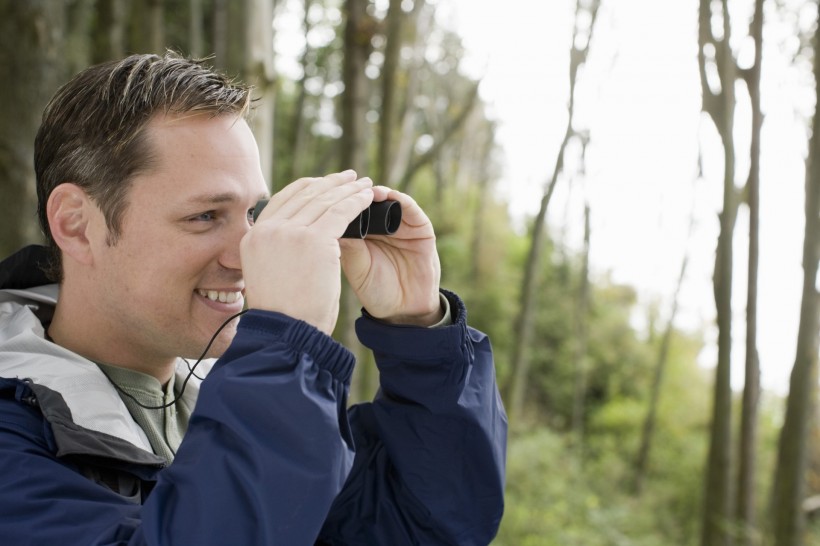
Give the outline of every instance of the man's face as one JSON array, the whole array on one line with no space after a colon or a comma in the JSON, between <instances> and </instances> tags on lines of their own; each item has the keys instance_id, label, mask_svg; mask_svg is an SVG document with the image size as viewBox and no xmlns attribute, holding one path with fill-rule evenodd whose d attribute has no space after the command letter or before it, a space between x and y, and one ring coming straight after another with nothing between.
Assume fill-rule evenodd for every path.
<instances>
[{"instance_id":1,"label":"man's face","mask_svg":"<svg viewBox=\"0 0 820 546\"><path fill-rule=\"evenodd\" d=\"M148 137L157 159L154 169L134 179L129 189L119 237L113 245L97 244L102 256L99 282L106 313L112 322L105 338L133 357L144 358L146 363L178 356L198 357L221 324L243 308L243 280L239 255L239 242L250 227L249 214L257 200L268 193L261 171L256 143L246 121L232 116L210 117L206 114L193 115L156 117L148 126ZM216 356L224 352L234 335L236 320L219 335L208 356Z\"/></svg>"}]
</instances>

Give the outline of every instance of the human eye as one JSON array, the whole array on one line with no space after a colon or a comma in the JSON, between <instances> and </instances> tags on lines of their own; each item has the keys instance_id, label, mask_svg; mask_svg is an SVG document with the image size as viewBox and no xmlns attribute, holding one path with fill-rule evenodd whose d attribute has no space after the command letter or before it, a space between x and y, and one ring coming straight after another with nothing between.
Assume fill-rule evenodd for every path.
<instances>
[{"instance_id":1,"label":"human eye","mask_svg":"<svg viewBox=\"0 0 820 546\"><path fill-rule=\"evenodd\" d=\"M253 207L247 210L247 220L249 224L250 225L254 225L255 221L254 222L255 211L255 207Z\"/></svg>"},{"instance_id":2,"label":"human eye","mask_svg":"<svg viewBox=\"0 0 820 546\"><path fill-rule=\"evenodd\" d=\"M193 216L189 217L188 221L195 222L211 222L215 220L217 216L216 212L212 210L203 212Z\"/></svg>"}]
</instances>

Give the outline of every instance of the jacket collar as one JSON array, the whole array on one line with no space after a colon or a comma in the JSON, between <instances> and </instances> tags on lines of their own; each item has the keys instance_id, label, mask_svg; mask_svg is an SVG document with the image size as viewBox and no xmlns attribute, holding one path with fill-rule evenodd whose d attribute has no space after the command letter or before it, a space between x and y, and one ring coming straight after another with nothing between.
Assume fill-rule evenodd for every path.
<instances>
[{"instance_id":1,"label":"jacket collar","mask_svg":"<svg viewBox=\"0 0 820 546\"><path fill-rule=\"evenodd\" d=\"M24 289L0 290L0 377L26 380L36 395L44 416L52 423L60 453L71 454L83 450L88 441L78 441L74 432L89 432L104 444L113 437L117 452L123 452L121 441L155 458L148 438L131 416L115 388L95 363L46 339L41 317L51 316L59 291L57 285L47 285ZM193 407L199 390L199 380L191 376L183 397ZM188 374L187 365L180 358L177 363L177 380L182 382ZM197 367L197 376L207 372L213 362L209 361ZM57 429L72 433L67 436L58 434ZM134 459L133 453L127 459ZM89 443L96 445L96 440Z\"/></svg>"}]
</instances>

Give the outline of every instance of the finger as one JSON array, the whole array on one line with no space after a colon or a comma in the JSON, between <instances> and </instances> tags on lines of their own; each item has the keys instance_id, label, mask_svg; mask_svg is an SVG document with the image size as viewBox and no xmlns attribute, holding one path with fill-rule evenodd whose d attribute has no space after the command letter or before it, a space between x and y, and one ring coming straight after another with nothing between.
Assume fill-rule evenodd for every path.
<instances>
[{"instance_id":1,"label":"finger","mask_svg":"<svg viewBox=\"0 0 820 546\"><path fill-rule=\"evenodd\" d=\"M401 226L394 236L401 236L404 231L405 234L409 231L405 228L414 228L413 233L413 238L431 236L433 232L432 224L429 218L423 210L411 196L393 189L383 186L376 186L373 188L374 196L374 201L391 200L397 201L401 204L402 212Z\"/></svg>"},{"instance_id":2,"label":"finger","mask_svg":"<svg viewBox=\"0 0 820 546\"><path fill-rule=\"evenodd\" d=\"M346 197L334 203L331 206L323 208L309 224L306 224L331 234L338 240L346 230L348 226L358 215L372 203L373 197L372 188L366 187L357 192ZM300 212L300 218L307 218L307 214L317 212L304 210L304 217Z\"/></svg>"},{"instance_id":3,"label":"finger","mask_svg":"<svg viewBox=\"0 0 820 546\"><path fill-rule=\"evenodd\" d=\"M264 210L257 220L262 221L270 217L277 216L281 218L289 218L317 196L322 194L329 189L356 181L356 171L349 170L339 173L333 173L320 178L312 177L301 178L290 184L272 196Z\"/></svg>"},{"instance_id":4,"label":"finger","mask_svg":"<svg viewBox=\"0 0 820 546\"><path fill-rule=\"evenodd\" d=\"M307 226L313 224L329 211L333 214L340 214L345 217L349 216L348 223L372 202L372 181L366 177L340 186L330 188L319 194L301 203L302 207L297 210L289 208L292 212L291 217L282 219L298 225ZM352 198L355 205L343 203ZM278 216L284 216L284 212ZM358 196L361 192L365 193Z\"/></svg>"}]
</instances>

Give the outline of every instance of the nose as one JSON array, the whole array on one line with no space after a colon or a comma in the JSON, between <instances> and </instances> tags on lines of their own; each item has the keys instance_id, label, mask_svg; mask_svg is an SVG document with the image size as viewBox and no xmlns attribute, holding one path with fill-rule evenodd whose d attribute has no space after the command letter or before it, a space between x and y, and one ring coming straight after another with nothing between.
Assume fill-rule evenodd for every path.
<instances>
[{"instance_id":1,"label":"nose","mask_svg":"<svg viewBox=\"0 0 820 546\"><path fill-rule=\"evenodd\" d=\"M237 225L231 228L231 234L226 238L223 249L219 257L219 261L220 265L228 269L241 270L240 249L240 242L244 236L251 228L251 224L247 220L243 222L237 222Z\"/></svg>"}]
</instances>

